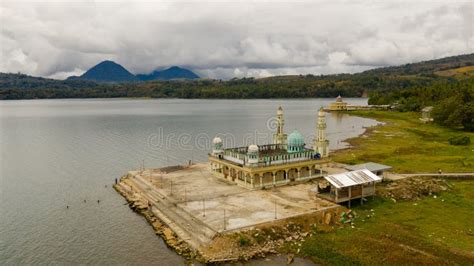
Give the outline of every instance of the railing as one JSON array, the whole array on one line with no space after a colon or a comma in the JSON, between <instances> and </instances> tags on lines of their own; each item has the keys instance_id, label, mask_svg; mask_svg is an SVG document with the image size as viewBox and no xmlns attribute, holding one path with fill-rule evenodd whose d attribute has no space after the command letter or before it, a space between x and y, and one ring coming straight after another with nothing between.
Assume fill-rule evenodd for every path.
<instances>
[{"instance_id":1,"label":"railing","mask_svg":"<svg viewBox=\"0 0 474 266\"><path fill-rule=\"evenodd\" d=\"M310 179L321 177L324 175L321 174L315 174L311 176L299 177L301 178L296 178L297 181L309 180Z\"/></svg>"},{"instance_id":2,"label":"railing","mask_svg":"<svg viewBox=\"0 0 474 266\"><path fill-rule=\"evenodd\" d=\"M311 160L318 161L322 159L308 158L304 157L300 160L296 160L292 161L291 159L289 160L282 160L266 162L264 163L260 162L255 166L258 167L267 167L277 165L283 165L298 162L313 161ZM299 159L301 158L297 158ZM278 163L275 163L276 162Z\"/></svg>"},{"instance_id":3,"label":"railing","mask_svg":"<svg viewBox=\"0 0 474 266\"><path fill-rule=\"evenodd\" d=\"M290 180L288 179L284 180L277 181L274 183L275 185L286 184L290 182Z\"/></svg>"}]
</instances>

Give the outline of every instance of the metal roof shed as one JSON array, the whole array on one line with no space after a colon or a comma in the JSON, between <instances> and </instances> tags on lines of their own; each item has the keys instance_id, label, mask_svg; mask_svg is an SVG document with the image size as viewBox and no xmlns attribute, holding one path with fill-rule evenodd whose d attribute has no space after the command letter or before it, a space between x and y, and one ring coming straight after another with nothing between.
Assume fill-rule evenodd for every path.
<instances>
[{"instance_id":1,"label":"metal roof shed","mask_svg":"<svg viewBox=\"0 0 474 266\"><path fill-rule=\"evenodd\" d=\"M341 188L371 183L372 182L378 182L382 180L381 178L373 173L367 169L359 170L332 175L327 176L323 177L334 186L337 188Z\"/></svg>"},{"instance_id":2,"label":"metal roof shed","mask_svg":"<svg viewBox=\"0 0 474 266\"><path fill-rule=\"evenodd\" d=\"M346 169L352 171L364 169L367 169L373 173L379 176L381 176L382 175L384 171L390 170L393 168L390 166L372 162L368 162L368 163L354 165L350 165L346 167Z\"/></svg>"},{"instance_id":3,"label":"metal roof shed","mask_svg":"<svg viewBox=\"0 0 474 266\"><path fill-rule=\"evenodd\" d=\"M362 199L367 196L373 196L375 193L375 183L382 181L382 178L376 175L367 169L359 170L326 176L323 178L329 182L330 186L322 187L318 184L318 196L337 203L349 201L349 207L352 199L360 198L362 203Z\"/></svg>"}]
</instances>

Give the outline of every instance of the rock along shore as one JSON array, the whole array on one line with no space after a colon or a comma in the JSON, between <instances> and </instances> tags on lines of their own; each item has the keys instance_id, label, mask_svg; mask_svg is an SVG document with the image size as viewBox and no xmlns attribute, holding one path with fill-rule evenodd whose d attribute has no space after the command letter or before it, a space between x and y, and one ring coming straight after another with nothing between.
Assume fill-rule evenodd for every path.
<instances>
[{"instance_id":1,"label":"rock along shore","mask_svg":"<svg viewBox=\"0 0 474 266\"><path fill-rule=\"evenodd\" d=\"M126 199L130 208L134 211L144 216L147 221L153 228L156 234L160 236L164 241L168 247L172 249L180 255L190 260L196 258L197 254L186 242L178 238L174 232L159 219L157 218L149 208L145 200L136 193L129 189L128 189L126 185L122 183L122 180L128 176L125 176L121 178L119 183L113 186L116 191Z\"/></svg>"}]
</instances>

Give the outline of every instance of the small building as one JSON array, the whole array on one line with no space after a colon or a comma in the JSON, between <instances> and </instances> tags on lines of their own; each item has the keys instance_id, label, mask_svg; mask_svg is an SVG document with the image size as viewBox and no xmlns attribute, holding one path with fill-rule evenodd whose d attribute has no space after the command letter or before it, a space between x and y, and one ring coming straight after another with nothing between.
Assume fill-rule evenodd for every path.
<instances>
[{"instance_id":1,"label":"small building","mask_svg":"<svg viewBox=\"0 0 474 266\"><path fill-rule=\"evenodd\" d=\"M329 104L329 111L344 111L348 109L348 103L343 101L342 97L339 95L336 99L336 101Z\"/></svg>"},{"instance_id":2,"label":"small building","mask_svg":"<svg viewBox=\"0 0 474 266\"><path fill-rule=\"evenodd\" d=\"M380 182L382 179L367 169L359 170L326 176L325 176L323 181L319 181L317 188L317 196L324 199L337 203L348 202L349 208L352 199L359 199L362 201L366 197L375 195L375 183Z\"/></svg>"},{"instance_id":3,"label":"small building","mask_svg":"<svg viewBox=\"0 0 474 266\"><path fill-rule=\"evenodd\" d=\"M385 172L390 170L393 168L390 166L372 162L368 162L368 163L359 164L355 165L350 165L345 167L347 170L352 171L358 170L367 169L376 175L383 178L384 171Z\"/></svg>"},{"instance_id":4,"label":"small building","mask_svg":"<svg viewBox=\"0 0 474 266\"><path fill-rule=\"evenodd\" d=\"M421 112L422 113L422 117L419 119L424 123L428 123L433 121L433 118L431 117L431 113L433 109L433 107L431 106L426 106L428 107L424 107Z\"/></svg>"},{"instance_id":5,"label":"small building","mask_svg":"<svg viewBox=\"0 0 474 266\"><path fill-rule=\"evenodd\" d=\"M389 105L355 105L344 102L340 94L336 99L336 101L334 102L329 103L328 107L324 108L324 111L333 112L342 111L346 111L367 110L388 110L392 107Z\"/></svg>"}]
</instances>

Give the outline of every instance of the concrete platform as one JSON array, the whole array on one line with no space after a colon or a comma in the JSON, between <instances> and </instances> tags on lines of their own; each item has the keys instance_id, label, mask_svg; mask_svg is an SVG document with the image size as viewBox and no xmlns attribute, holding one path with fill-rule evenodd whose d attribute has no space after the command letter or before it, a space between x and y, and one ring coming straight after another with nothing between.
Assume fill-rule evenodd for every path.
<instances>
[{"instance_id":1,"label":"concrete platform","mask_svg":"<svg viewBox=\"0 0 474 266\"><path fill-rule=\"evenodd\" d=\"M283 219L337 206L336 204L317 198L312 190L315 185L311 183L296 184L263 190L249 190L213 176L208 167L208 163L200 163L184 168L173 168L148 170L141 172L130 172L140 179L145 179L146 183L151 185L153 190L159 193L175 206L217 232L233 230L273 221L277 219Z\"/></svg>"}]
</instances>

